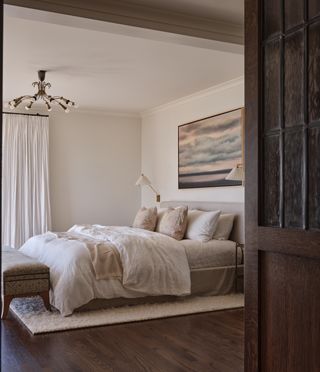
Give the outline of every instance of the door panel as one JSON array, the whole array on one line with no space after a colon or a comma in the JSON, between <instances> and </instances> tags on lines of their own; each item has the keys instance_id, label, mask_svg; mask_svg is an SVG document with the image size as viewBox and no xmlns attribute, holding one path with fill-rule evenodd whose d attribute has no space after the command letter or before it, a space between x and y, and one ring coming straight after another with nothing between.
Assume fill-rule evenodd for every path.
<instances>
[{"instance_id":1,"label":"door panel","mask_svg":"<svg viewBox=\"0 0 320 372\"><path fill-rule=\"evenodd\" d=\"M265 154L263 168L264 166L264 177L265 179L264 184L268 186L268 191L264 193L264 198L263 203L265 207L263 218L263 224L266 226L280 226L280 176L279 172L280 154L280 143L278 135L271 135L264 138L264 148Z\"/></svg>"},{"instance_id":2,"label":"door panel","mask_svg":"<svg viewBox=\"0 0 320 372\"><path fill-rule=\"evenodd\" d=\"M285 14L285 29L288 30L302 23L304 18L304 5L303 1L299 0L285 0L284 4L285 8L284 10ZM281 4L281 1L278 2Z\"/></svg>"},{"instance_id":3,"label":"door panel","mask_svg":"<svg viewBox=\"0 0 320 372\"><path fill-rule=\"evenodd\" d=\"M309 95L308 99L309 119L310 123L312 123L320 120L320 22L317 22L309 26L309 42L308 59L309 63L308 70L309 79L308 86L308 91Z\"/></svg>"},{"instance_id":4,"label":"door panel","mask_svg":"<svg viewBox=\"0 0 320 372\"><path fill-rule=\"evenodd\" d=\"M245 69L246 129L245 154L246 186L246 243L245 290L246 306L245 371L309 372L320 371L320 136L320 0L246 0L246 58Z\"/></svg>"},{"instance_id":5,"label":"door panel","mask_svg":"<svg viewBox=\"0 0 320 372\"><path fill-rule=\"evenodd\" d=\"M270 0L265 2L264 3L264 15L265 13L264 22L264 28L266 36L272 36L276 34L280 33L282 19L281 21L281 2L278 0Z\"/></svg>"},{"instance_id":6,"label":"door panel","mask_svg":"<svg viewBox=\"0 0 320 372\"><path fill-rule=\"evenodd\" d=\"M280 82L280 44L279 40L275 40L270 42L265 45L264 52L265 56L264 61L266 68L266 72L264 80L264 123L266 130L270 131L275 129L279 129L281 120L280 109L280 91L281 87Z\"/></svg>"},{"instance_id":7,"label":"door panel","mask_svg":"<svg viewBox=\"0 0 320 372\"><path fill-rule=\"evenodd\" d=\"M283 166L284 170L284 180L283 184L284 202L284 226L287 227L302 228L304 224L304 184L303 180L304 176L303 162L304 150L303 142L304 138L304 131L299 129L300 130L291 131L284 133L284 162Z\"/></svg>"},{"instance_id":8,"label":"door panel","mask_svg":"<svg viewBox=\"0 0 320 372\"><path fill-rule=\"evenodd\" d=\"M320 261L294 256L288 256L276 253L261 253L261 276L261 371L320 371L320 366L318 353L320 342L320 301L315 298L320 285L313 279L320 276Z\"/></svg>"},{"instance_id":9,"label":"door panel","mask_svg":"<svg viewBox=\"0 0 320 372\"><path fill-rule=\"evenodd\" d=\"M309 18L316 17L314 16L320 15L320 4L319 0L309 0L308 9L309 7Z\"/></svg>"},{"instance_id":10,"label":"door panel","mask_svg":"<svg viewBox=\"0 0 320 372\"><path fill-rule=\"evenodd\" d=\"M290 127L298 125L303 125L304 121L304 36L303 31L300 30L291 34L285 39L284 46L284 59L285 57L284 66L284 127ZM264 70L268 70L266 66ZM296 61L293 64L292 61Z\"/></svg>"},{"instance_id":11,"label":"door panel","mask_svg":"<svg viewBox=\"0 0 320 372\"><path fill-rule=\"evenodd\" d=\"M320 181L319 183L320 175L320 128L311 128L309 131L309 227L313 229L320 229Z\"/></svg>"}]
</instances>

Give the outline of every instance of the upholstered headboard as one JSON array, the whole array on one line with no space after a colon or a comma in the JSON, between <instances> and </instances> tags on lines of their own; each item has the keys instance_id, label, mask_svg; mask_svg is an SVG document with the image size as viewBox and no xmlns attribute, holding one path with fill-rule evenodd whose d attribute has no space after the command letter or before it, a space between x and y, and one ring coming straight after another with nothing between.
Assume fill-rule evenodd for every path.
<instances>
[{"instance_id":1,"label":"upholstered headboard","mask_svg":"<svg viewBox=\"0 0 320 372\"><path fill-rule=\"evenodd\" d=\"M216 202L190 201L165 201L160 203L160 207L164 208L167 207L176 207L182 205L188 206L191 209L198 209L206 211L216 210L220 210L224 213L231 213L236 215L233 229L231 234L230 239L239 243L244 243L244 204L242 203Z\"/></svg>"}]
</instances>

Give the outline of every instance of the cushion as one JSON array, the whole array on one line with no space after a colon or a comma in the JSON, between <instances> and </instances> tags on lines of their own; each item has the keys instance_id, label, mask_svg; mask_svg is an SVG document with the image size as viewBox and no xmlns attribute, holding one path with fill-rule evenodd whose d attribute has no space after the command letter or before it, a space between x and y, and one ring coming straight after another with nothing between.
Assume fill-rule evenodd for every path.
<instances>
[{"instance_id":1,"label":"cushion","mask_svg":"<svg viewBox=\"0 0 320 372\"><path fill-rule=\"evenodd\" d=\"M159 224L159 232L163 234L167 235L177 240L181 240L184 237L187 225L187 221L188 207L182 206L175 208L168 208L164 213Z\"/></svg>"},{"instance_id":2,"label":"cushion","mask_svg":"<svg viewBox=\"0 0 320 372\"><path fill-rule=\"evenodd\" d=\"M155 229L156 224L157 220L157 209L156 207L148 208L143 207L138 211L133 223L133 227L135 228L139 228L151 231L154 231Z\"/></svg>"},{"instance_id":3,"label":"cushion","mask_svg":"<svg viewBox=\"0 0 320 372\"><path fill-rule=\"evenodd\" d=\"M221 214L218 220L216 231L214 232L213 239L222 240L228 240L230 236L233 226L235 215L233 214Z\"/></svg>"},{"instance_id":4,"label":"cushion","mask_svg":"<svg viewBox=\"0 0 320 372\"><path fill-rule=\"evenodd\" d=\"M9 248L2 249L2 278L1 287L2 295L20 296L25 294L29 295L33 293L37 293L49 290L50 283L49 280L49 268L45 265L23 254L17 250Z\"/></svg>"},{"instance_id":5,"label":"cushion","mask_svg":"<svg viewBox=\"0 0 320 372\"><path fill-rule=\"evenodd\" d=\"M36 276L39 274L49 274L49 268L45 265L32 258L27 256L23 254L17 250L10 248L11 249L6 249L2 250L2 275L4 279L9 276L22 275Z\"/></svg>"},{"instance_id":6,"label":"cushion","mask_svg":"<svg viewBox=\"0 0 320 372\"><path fill-rule=\"evenodd\" d=\"M213 211L190 210L188 213L188 223L185 237L188 239L196 240L204 242L211 240L216 229L221 210Z\"/></svg>"},{"instance_id":7,"label":"cushion","mask_svg":"<svg viewBox=\"0 0 320 372\"><path fill-rule=\"evenodd\" d=\"M159 232L160 226L161 221L165 213L168 209L169 208L158 208L157 211L157 221L155 231L158 232Z\"/></svg>"}]
</instances>

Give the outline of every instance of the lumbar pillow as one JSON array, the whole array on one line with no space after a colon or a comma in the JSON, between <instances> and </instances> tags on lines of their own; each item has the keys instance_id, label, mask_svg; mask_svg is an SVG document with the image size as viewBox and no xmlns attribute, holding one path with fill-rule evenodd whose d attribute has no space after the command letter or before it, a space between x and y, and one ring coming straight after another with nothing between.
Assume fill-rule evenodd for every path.
<instances>
[{"instance_id":1,"label":"lumbar pillow","mask_svg":"<svg viewBox=\"0 0 320 372\"><path fill-rule=\"evenodd\" d=\"M157 219L157 209L156 207L150 208L141 207L138 211L133 223L133 227L135 228L139 228L147 230L154 231L156 225Z\"/></svg>"},{"instance_id":2,"label":"lumbar pillow","mask_svg":"<svg viewBox=\"0 0 320 372\"><path fill-rule=\"evenodd\" d=\"M186 233L185 237L188 239L196 240L204 242L211 240L215 231L217 227L218 219L220 215L221 211L220 210L216 211L212 211L190 210L188 213L188 224Z\"/></svg>"},{"instance_id":3,"label":"lumbar pillow","mask_svg":"<svg viewBox=\"0 0 320 372\"><path fill-rule=\"evenodd\" d=\"M175 208L168 208L164 213L160 221L159 226L159 232L163 234L167 235L177 240L181 240L184 236L186 230L187 222L188 207L183 206Z\"/></svg>"},{"instance_id":4,"label":"lumbar pillow","mask_svg":"<svg viewBox=\"0 0 320 372\"><path fill-rule=\"evenodd\" d=\"M221 214L218 220L216 231L214 232L213 239L220 240L228 240L230 236L233 226L235 215L233 214Z\"/></svg>"}]
</instances>

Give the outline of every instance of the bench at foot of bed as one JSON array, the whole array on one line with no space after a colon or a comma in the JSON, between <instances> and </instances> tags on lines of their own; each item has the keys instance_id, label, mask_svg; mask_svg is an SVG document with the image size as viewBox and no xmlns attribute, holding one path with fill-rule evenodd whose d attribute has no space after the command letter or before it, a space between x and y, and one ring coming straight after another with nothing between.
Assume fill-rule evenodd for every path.
<instances>
[{"instance_id":1,"label":"bench at foot of bed","mask_svg":"<svg viewBox=\"0 0 320 372\"><path fill-rule=\"evenodd\" d=\"M50 283L50 276L48 267L12 248L2 248L2 286L1 290L2 300L2 310L1 319L5 319L7 315L12 299L19 297L26 297L41 296L45 306L50 311L49 293Z\"/></svg>"}]
</instances>

